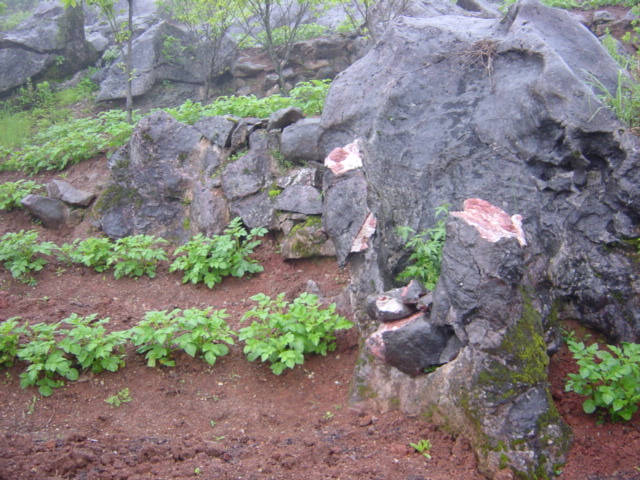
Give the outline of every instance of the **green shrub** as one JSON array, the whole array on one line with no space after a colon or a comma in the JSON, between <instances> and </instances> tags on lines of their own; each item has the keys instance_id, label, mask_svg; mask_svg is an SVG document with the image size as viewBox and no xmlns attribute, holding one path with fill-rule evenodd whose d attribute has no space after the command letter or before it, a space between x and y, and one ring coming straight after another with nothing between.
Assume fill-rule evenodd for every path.
<instances>
[{"instance_id":1,"label":"green shrub","mask_svg":"<svg viewBox=\"0 0 640 480\"><path fill-rule=\"evenodd\" d=\"M22 109L26 110L40 107L41 108L51 106L54 100L54 94L48 81L44 81L34 85L30 78L28 79L26 84L18 90L17 103Z\"/></svg>"},{"instance_id":2,"label":"green shrub","mask_svg":"<svg viewBox=\"0 0 640 480\"><path fill-rule=\"evenodd\" d=\"M174 345L193 357L200 356L210 365L214 365L218 357L228 354L229 348L224 343L230 345L234 344L233 336L235 335L226 322L227 315L224 310L210 312L210 310L187 309L182 312L182 316L177 317L178 326L183 333L174 339Z\"/></svg>"},{"instance_id":3,"label":"green shrub","mask_svg":"<svg viewBox=\"0 0 640 480\"><path fill-rule=\"evenodd\" d=\"M148 275L151 279L155 277L157 265L159 261L163 261L168 259L165 251L161 248L152 248L158 244L167 244L168 242L163 239L141 234L140 235L125 237L117 240L113 248L113 254L107 263L114 265L114 275L117 280L124 276L131 277L139 277L143 275Z\"/></svg>"},{"instance_id":4,"label":"green shrub","mask_svg":"<svg viewBox=\"0 0 640 480\"><path fill-rule=\"evenodd\" d=\"M56 378L56 374L69 380L77 380L79 375L77 369L73 367L72 361L65 356L65 352L59 346L56 337L60 332L60 322L51 324L41 323L24 327L28 342L20 346L17 353L18 358L29 364L25 372L20 374L20 384L22 388L37 386L41 395L49 396L53 393L53 389L64 385L64 381Z\"/></svg>"},{"instance_id":5,"label":"green shrub","mask_svg":"<svg viewBox=\"0 0 640 480\"><path fill-rule=\"evenodd\" d=\"M35 230L27 231L22 230L16 233L8 233L0 238L0 262L3 262L5 269L9 271L13 277L20 280L33 285L35 284L35 279L29 275L33 272L39 271L49 262L44 258L35 255L50 255L57 247L51 242L37 242L38 234Z\"/></svg>"},{"instance_id":6,"label":"green shrub","mask_svg":"<svg viewBox=\"0 0 640 480\"><path fill-rule=\"evenodd\" d=\"M18 321L19 317L12 317L0 323L0 368L9 367L13 366L14 361L17 355L20 335L22 331L18 326Z\"/></svg>"},{"instance_id":7,"label":"green shrub","mask_svg":"<svg viewBox=\"0 0 640 480\"><path fill-rule=\"evenodd\" d=\"M302 82L289 92L287 97L277 94L262 98L258 98L254 95L240 96L221 96L209 105L204 106L199 103L188 100L179 107L163 109L177 120L184 123L191 124L206 116L213 116L232 115L240 117L255 117L264 118L268 117L277 110L290 107L300 107L306 116L321 115L325 99L331 84L331 80L312 80L308 82Z\"/></svg>"},{"instance_id":8,"label":"green shrub","mask_svg":"<svg viewBox=\"0 0 640 480\"><path fill-rule=\"evenodd\" d=\"M59 247L59 259L67 263L79 263L94 269L98 272L102 272L108 269L112 258L114 245L110 239L106 237L93 237L82 240L77 239L71 244L66 243Z\"/></svg>"},{"instance_id":9,"label":"green shrub","mask_svg":"<svg viewBox=\"0 0 640 480\"><path fill-rule=\"evenodd\" d=\"M327 309L321 309L316 295L304 293L290 303L284 300L285 293L280 293L275 300L263 294L254 295L251 299L258 302L258 306L247 312L242 316L242 321L255 319L250 325L239 330L239 339L245 342L244 352L250 362L259 359L263 362L270 362L272 372L279 376L286 368L291 368L304 362L304 355L314 353L323 355L335 349L335 330L352 328L352 323L335 313L335 304L330 305Z\"/></svg>"},{"instance_id":10,"label":"green shrub","mask_svg":"<svg viewBox=\"0 0 640 480\"><path fill-rule=\"evenodd\" d=\"M175 366L175 362L173 359L173 341L179 332L179 326L176 320L179 308L169 313L166 311L152 311L146 312L144 319L131 329L131 339L134 345L138 347L137 352L141 354L145 354L148 366L155 367L159 361L160 365L169 366Z\"/></svg>"},{"instance_id":11,"label":"green shrub","mask_svg":"<svg viewBox=\"0 0 640 480\"><path fill-rule=\"evenodd\" d=\"M175 250L174 255L179 257L171 264L169 271L172 272L177 270L185 272L183 278L183 283L196 283L203 282L210 288L221 282L225 276L241 277L247 274L255 273L263 271L263 267L255 260L249 257L261 242L255 238L264 236L268 231L264 228L254 228L249 232L243 227L241 218L234 218L222 234L209 238L201 234L196 235L188 242Z\"/></svg>"},{"instance_id":12,"label":"green shrub","mask_svg":"<svg viewBox=\"0 0 640 480\"><path fill-rule=\"evenodd\" d=\"M409 265L397 276L397 280L402 281L414 279L419 280L428 290L433 290L440 276L440 268L442 256L442 251L446 237L446 221L443 219L437 221L436 225L417 234L411 227L398 227L398 232L405 243L405 249L412 251L408 261L413 262ZM441 213L448 213L448 206L446 205L436 209L436 219ZM409 235L413 236L409 241Z\"/></svg>"},{"instance_id":13,"label":"green shrub","mask_svg":"<svg viewBox=\"0 0 640 480\"><path fill-rule=\"evenodd\" d=\"M89 369L94 373L99 373L106 370L114 372L125 365L124 358L125 354L124 347L130 336L130 331L119 331L107 332L103 325L109 323L109 318L101 319L96 321L96 313L83 318L75 313L61 321L74 327L64 332L64 337L56 346L65 352L73 356L77 365L84 370Z\"/></svg>"},{"instance_id":14,"label":"green shrub","mask_svg":"<svg viewBox=\"0 0 640 480\"><path fill-rule=\"evenodd\" d=\"M630 343L622 343L620 347L612 345L608 345L606 350L600 350L597 342L587 347L583 342L578 342L572 332L566 340L569 349L580 368L578 374L569 374L564 390L573 392L588 397L583 403L583 410L589 414L599 411L608 413L612 421L629 421L637 410L640 402L640 344Z\"/></svg>"},{"instance_id":15,"label":"green shrub","mask_svg":"<svg viewBox=\"0 0 640 480\"><path fill-rule=\"evenodd\" d=\"M22 208L21 200L28 195L42 188L42 186L33 181L27 181L22 179L12 182L7 182L0 184L0 210L11 210L15 208Z\"/></svg>"},{"instance_id":16,"label":"green shrub","mask_svg":"<svg viewBox=\"0 0 640 480\"><path fill-rule=\"evenodd\" d=\"M234 333L230 330L225 320L228 316L224 310L216 311L192 309L183 310L177 309L170 312L164 311L151 311L147 312L144 319L131 329L133 344L139 347L137 352L145 355L148 366L154 367L159 363L165 366L175 366L173 355L176 350L180 349L193 357L200 356L210 365L214 365L218 357L226 355L229 351L228 347L224 343L232 345Z\"/></svg>"}]
</instances>

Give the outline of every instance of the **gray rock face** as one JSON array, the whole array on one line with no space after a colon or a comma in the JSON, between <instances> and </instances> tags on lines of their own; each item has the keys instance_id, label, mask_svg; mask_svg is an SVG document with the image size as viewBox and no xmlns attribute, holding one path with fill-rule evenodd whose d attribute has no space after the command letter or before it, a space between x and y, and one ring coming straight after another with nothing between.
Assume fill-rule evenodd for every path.
<instances>
[{"instance_id":1,"label":"gray rock face","mask_svg":"<svg viewBox=\"0 0 640 480\"><path fill-rule=\"evenodd\" d=\"M429 375L411 378L364 353L356 372L356 392L370 392L382 408L397 403L404 410L421 413L435 406L450 415L447 421L469 434L477 448L482 467L491 474L499 468L498 454L492 450L500 441L522 443L522 452L507 448L508 465L530 477L538 467L552 476L551 462L563 457L568 437L549 399L546 377L546 340L554 339L554 323L566 304L583 321L615 339L637 340L640 336L638 267L629 257L623 239L635 236L632 228L640 214L640 175L637 140L621 134L619 122L597 99L585 71L595 72L608 89L616 85L617 67L590 32L566 13L526 0L514 6L505 20L454 15L399 19L368 54L336 78L325 105L319 143L323 156L360 138L363 166L325 179L325 228L334 240L340 261L350 263L361 331L372 333L378 324L363 312L366 297L395 287L394 277L406 264L408 255L395 228L406 225L418 232L435 224L435 209L448 202L457 211L468 198L481 198L512 214L521 214L526 245L521 246L516 237L491 242L457 219L449 222L446 253L429 320L432 326L450 325L462 347L456 358ZM359 254L349 249L351 238L368 210L378 221L368 249ZM342 155L334 168L339 169L349 156ZM468 431L477 419L479 431ZM553 438L553 445L539 441ZM520 343L532 350L521 351Z\"/></svg>"},{"instance_id":2,"label":"gray rock face","mask_svg":"<svg viewBox=\"0 0 640 480\"><path fill-rule=\"evenodd\" d=\"M307 185L299 185L295 184L288 187L275 198L275 207L279 210L291 212L302 213L308 215L318 215L323 213L323 204L321 192L313 186Z\"/></svg>"},{"instance_id":3,"label":"gray rock face","mask_svg":"<svg viewBox=\"0 0 640 480\"><path fill-rule=\"evenodd\" d=\"M54 78L61 78L74 73L95 62L97 53L84 37L84 14L81 6L66 9L57 2L44 2L39 5L34 14L14 30L6 33L0 33L0 72L0 94L8 92L15 88L24 84L29 78L40 77L47 73ZM62 63L56 61L63 57Z\"/></svg>"},{"instance_id":4,"label":"gray rock face","mask_svg":"<svg viewBox=\"0 0 640 480\"><path fill-rule=\"evenodd\" d=\"M156 84L165 80L189 83L203 83L205 76L203 62L198 60L198 52L195 53L193 58L177 53L170 58L166 58L163 53L163 41L169 36L176 38L184 45L190 45L194 43L187 33L178 27L165 22L159 22L134 39L132 48L133 68L135 74L132 84L132 92L134 96L140 96L146 93ZM124 71L119 64L124 60L118 57L108 69L106 77L100 85L100 90L97 98L100 101L126 98L126 79ZM200 52L202 58L207 52Z\"/></svg>"},{"instance_id":5,"label":"gray rock face","mask_svg":"<svg viewBox=\"0 0 640 480\"><path fill-rule=\"evenodd\" d=\"M216 189L206 188L205 172L213 172L220 164L220 151L195 128L178 122L164 112L156 112L140 121L129 144L114 154L109 163L113 180L97 202L101 227L107 235L118 238L124 236L143 233L156 235L182 242L188 240L193 232L221 233L228 219L226 203L217 200Z\"/></svg>"},{"instance_id":6,"label":"gray rock face","mask_svg":"<svg viewBox=\"0 0 640 480\"><path fill-rule=\"evenodd\" d=\"M287 213L287 233L313 215L322 212L321 191L315 187L319 172L313 168L299 169L279 178L277 162L272 155L278 134L266 131L264 123L237 122L223 117L206 118L192 126L180 123L160 110L142 119L136 128L129 143L110 158L111 181L96 203L97 223L108 236L116 238L143 233L156 235L178 243L184 242L197 233L209 235L222 233L231 218L239 216L248 228L263 227L283 229L276 219L276 211ZM302 230L290 243L298 258L315 254L330 255L334 252L324 232L318 228L314 230ZM269 194L278 185L284 189L278 197ZM308 244L303 249L302 240ZM243 133L236 135L238 128Z\"/></svg>"}]
</instances>

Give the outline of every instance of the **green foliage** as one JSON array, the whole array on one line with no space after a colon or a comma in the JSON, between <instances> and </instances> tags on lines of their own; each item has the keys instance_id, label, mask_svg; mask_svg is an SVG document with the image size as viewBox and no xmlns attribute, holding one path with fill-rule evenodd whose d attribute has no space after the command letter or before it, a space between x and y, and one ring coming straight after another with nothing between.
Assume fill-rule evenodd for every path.
<instances>
[{"instance_id":1,"label":"green foliage","mask_svg":"<svg viewBox=\"0 0 640 480\"><path fill-rule=\"evenodd\" d=\"M569 349L580 368L578 374L570 374L564 389L588 397L583 403L583 410L589 414L599 411L606 411L613 421L629 421L637 410L640 402L640 344L630 343L622 343L620 347L608 344L606 350L600 350L597 342L588 346L576 340L572 332L566 340Z\"/></svg>"},{"instance_id":2,"label":"green foliage","mask_svg":"<svg viewBox=\"0 0 640 480\"><path fill-rule=\"evenodd\" d=\"M169 366L175 366L173 355L175 350L180 349L193 357L200 356L210 365L214 365L218 357L226 355L229 351L228 347L223 343L233 345L233 333L228 326L225 320L228 316L224 310L216 311L192 309L184 310L180 316L181 309L176 309L170 312L164 311L153 311L147 312L144 319L131 329L133 344L139 347L137 352L145 355L149 367L155 367L158 362L162 365Z\"/></svg>"},{"instance_id":3,"label":"green foliage","mask_svg":"<svg viewBox=\"0 0 640 480\"><path fill-rule=\"evenodd\" d=\"M34 85L30 78L28 79L26 84L18 90L17 102L20 107L25 110L36 108L44 108L52 105L54 101L54 94L48 81L44 81Z\"/></svg>"},{"instance_id":4,"label":"green foliage","mask_svg":"<svg viewBox=\"0 0 640 480\"><path fill-rule=\"evenodd\" d=\"M56 339L56 335L60 333L59 329L61 322L50 324L40 323L31 326L27 325L24 330L29 342L20 346L17 353L18 358L29 364L26 370L20 374L20 384L22 388L37 386L41 395L49 396L53 393L53 389L64 385L64 381L54 378L58 375L72 381L77 379L79 375L77 369L73 367L72 361L68 359Z\"/></svg>"},{"instance_id":5,"label":"green foliage","mask_svg":"<svg viewBox=\"0 0 640 480\"><path fill-rule=\"evenodd\" d=\"M425 458L430 459L432 458L429 452L432 447L431 441L427 439L422 439L417 443L409 443L409 445L424 456Z\"/></svg>"},{"instance_id":6,"label":"green foliage","mask_svg":"<svg viewBox=\"0 0 640 480\"><path fill-rule=\"evenodd\" d=\"M325 99L331 84L331 80L312 80L308 82L302 82L289 92L289 96L284 96L277 94L262 98L258 98L254 95L240 96L221 96L209 105L204 106L198 102L186 101L180 107L163 109L180 122L191 124L206 116L215 116L232 115L240 117L251 117L266 118L279 109L291 107L300 107L306 116L321 115Z\"/></svg>"},{"instance_id":7,"label":"green foliage","mask_svg":"<svg viewBox=\"0 0 640 480\"><path fill-rule=\"evenodd\" d=\"M332 81L327 79L324 80L311 80L307 82L299 82L296 87L289 92L289 96L294 102L293 106L297 106L301 108L306 116L317 116L321 115L326 97Z\"/></svg>"},{"instance_id":8,"label":"green foliage","mask_svg":"<svg viewBox=\"0 0 640 480\"><path fill-rule=\"evenodd\" d=\"M592 85L601 92L598 98L607 106L612 109L617 116L627 127L632 128L640 126L640 84L636 83L624 70L619 70L618 74L616 90L613 94L593 75L589 74Z\"/></svg>"},{"instance_id":9,"label":"green foliage","mask_svg":"<svg viewBox=\"0 0 640 480\"><path fill-rule=\"evenodd\" d=\"M398 232L405 244L405 249L412 251L408 261L413 262L409 265L397 276L397 280L402 281L414 279L419 280L428 290L433 290L439 278L442 255L442 251L446 237L446 223L445 218L437 221L435 226L417 233L410 227L398 227ZM448 205L444 205L436 209L436 218L443 214L448 212ZM409 241L409 235L413 236Z\"/></svg>"},{"instance_id":10,"label":"green foliage","mask_svg":"<svg viewBox=\"0 0 640 480\"><path fill-rule=\"evenodd\" d=\"M177 318L178 326L184 333L174 339L174 345L193 357L200 356L210 365L214 365L218 357L228 354L229 348L224 343L230 345L234 344L233 336L234 332L230 329L225 320L228 316L223 309L209 313L210 310L187 309L182 312L182 316Z\"/></svg>"},{"instance_id":11,"label":"green foliage","mask_svg":"<svg viewBox=\"0 0 640 480\"><path fill-rule=\"evenodd\" d=\"M62 170L66 167L94 157L111 149L118 148L128 141L134 127L127 122L125 112L114 110L100 113L97 117L75 119L62 124L53 125L35 135L31 144L27 145L13 153L10 158L0 165L0 170L15 170L31 174L47 170Z\"/></svg>"},{"instance_id":12,"label":"green foliage","mask_svg":"<svg viewBox=\"0 0 640 480\"><path fill-rule=\"evenodd\" d=\"M37 184L35 181L27 181L23 179L20 179L14 182L7 182L0 184L0 210L11 210L15 208L22 208L21 200L29 194L42 188L42 185Z\"/></svg>"},{"instance_id":13,"label":"green foliage","mask_svg":"<svg viewBox=\"0 0 640 480\"><path fill-rule=\"evenodd\" d=\"M241 277L247 274L255 273L263 271L263 267L255 260L249 257L261 242L255 238L264 236L268 231L264 228L255 228L248 232L242 225L242 220L238 217L231 221L223 234L209 238L199 233L187 243L175 250L174 255L179 257L171 264L169 271L172 272L177 270L185 272L183 278L183 283L196 283L203 282L210 288L222 281L223 277L231 275L237 277Z\"/></svg>"},{"instance_id":14,"label":"green foliage","mask_svg":"<svg viewBox=\"0 0 640 480\"><path fill-rule=\"evenodd\" d=\"M175 61L182 55L184 51L187 47L182 45L182 42L177 38L170 35L163 36L163 41L162 48L161 52L164 59L170 62Z\"/></svg>"},{"instance_id":15,"label":"green foliage","mask_svg":"<svg viewBox=\"0 0 640 480\"><path fill-rule=\"evenodd\" d=\"M141 354L145 354L148 366L155 367L159 361L160 365L169 366L175 366L175 362L172 357L172 348L173 340L179 332L179 326L175 318L179 312L179 308L169 313L166 311L152 311L146 312L144 319L131 329L131 339L134 345L138 347L137 352Z\"/></svg>"},{"instance_id":16,"label":"green foliage","mask_svg":"<svg viewBox=\"0 0 640 480\"><path fill-rule=\"evenodd\" d=\"M117 280L124 276L133 277L139 277L143 275L148 275L151 279L155 277L157 265L159 261L163 261L168 259L165 251L161 248L153 248L154 245L169 243L163 239L141 234L140 235L125 237L117 240L113 248L113 254L107 263L114 265L114 275Z\"/></svg>"},{"instance_id":17,"label":"green foliage","mask_svg":"<svg viewBox=\"0 0 640 480\"><path fill-rule=\"evenodd\" d=\"M296 27L295 38L295 42L298 42L326 35L329 31L328 27L315 23L301 24ZM288 43L293 33L290 25L284 25L271 30L271 40L274 47L279 47ZM267 45L269 41L265 31L262 31L253 38L248 38L240 45L244 48L263 46Z\"/></svg>"},{"instance_id":18,"label":"green foliage","mask_svg":"<svg viewBox=\"0 0 640 480\"><path fill-rule=\"evenodd\" d=\"M130 336L130 331L115 331L107 333L103 325L109 323L109 318L102 319L96 321L96 313L82 318L75 313L62 321L74 327L65 332L65 337L58 343L58 347L75 358L75 362L83 370L89 369L94 373L99 373L105 371L115 372L124 365L124 347Z\"/></svg>"},{"instance_id":19,"label":"green foliage","mask_svg":"<svg viewBox=\"0 0 640 480\"><path fill-rule=\"evenodd\" d=\"M131 402L132 398L130 394L129 388L124 388L116 393L116 394L105 399L105 402L115 408L120 407L122 404Z\"/></svg>"},{"instance_id":20,"label":"green foliage","mask_svg":"<svg viewBox=\"0 0 640 480\"><path fill-rule=\"evenodd\" d=\"M0 368L9 367L13 366L14 361L16 357L18 349L20 335L22 330L18 328L18 321L19 317L12 317L0 323Z\"/></svg>"},{"instance_id":21,"label":"green foliage","mask_svg":"<svg viewBox=\"0 0 640 480\"><path fill-rule=\"evenodd\" d=\"M6 160L13 149L19 146L31 134L32 120L28 115L23 112L15 112L8 108L3 108L0 112L0 150L6 148L7 150L3 152L0 151L0 164Z\"/></svg>"},{"instance_id":22,"label":"green foliage","mask_svg":"<svg viewBox=\"0 0 640 480\"><path fill-rule=\"evenodd\" d=\"M250 325L239 330L239 339L245 342L244 352L250 362L259 359L263 362L270 362L273 373L279 375L287 368L291 368L304 362L304 355L314 353L323 355L335 349L335 330L352 328L352 323L335 313L335 304L330 305L327 309L322 310L315 295L303 293L291 303L284 300L285 293L280 293L275 300L263 294L254 295L251 299L258 302L258 306L246 312L241 321L255 319Z\"/></svg>"},{"instance_id":23,"label":"green foliage","mask_svg":"<svg viewBox=\"0 0 640 480\"><path fill-rule=\"evenodd\" d=\"M64 256L63 261L67 258L70 262L83 264L88 267L92 268L98 272L102 272L108 269L112 258L114 245L110 239L106 237L93 237L82 240L77 239L71 244L65 244L59 247Z\"/></svg>"},{"instance_id":24,"label":"green foliage","mask_svg":"<svg viewBox=\"0 0 640 480\"><path fill-rule=\"evenodd\" d=\"M39 271L48 263L46 259L35 255L50 255L56 247L54 243L48 242L37 243L38 233L33 230L27 231L21 230L16 233L8 233L0 238L0 262L3 262L5 269L12 273L13 277L30 284L35 284L35 280L29 275L33 272Z\"/></svg>"}]
</instances>

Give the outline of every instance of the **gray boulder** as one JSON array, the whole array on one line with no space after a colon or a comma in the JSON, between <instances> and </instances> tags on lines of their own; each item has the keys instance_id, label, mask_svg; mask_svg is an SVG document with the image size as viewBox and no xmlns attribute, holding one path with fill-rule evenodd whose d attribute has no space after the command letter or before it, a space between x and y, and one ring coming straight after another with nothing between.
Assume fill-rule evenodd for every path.
<instances>
[{"instance_id":1,"label":"gray boulder","mask_svg":"<svg viewBox=\"0 0 640 480\"><path fill-rule=\"evenodd\" d=\"M281 151L285 159L295 164L302 163L308 161L318 161L323 158L318 149L318 141L320 133L320 118L307 118L299 121L285 128L282 133L281 140Z\"/></svg>"},{"instance_id":2,"label":"gray boulder","mask_svg":"<svg viewBox=\"0 0 640 480\"><path fill-rule=\"evenodd\" d=\"M66 224L69 218L69 209L61 200L33 194L29 194L22 199L21 203L25 210L34 217L41 221L46 228L57 229Z\"/></svg>"},{"instance_id":3,"label":"gray boulder","mask_svg":"<svg viewBox=\"0 0 640 480\"><path fill-rule=\"evenodd\" d=\"M74 187L67 182L60 180L56 180L54 179L46 185L47 192L50 198L62 200L64 202L70 205L78 207L88 207L95 198L96 196L94 193L88 192Z\"/></svg>"},{"instance_id":4,"label":"gray boulder","mask_svg":"<svg viewBox=\"0 0 640 480\"><path fill-rule=\"evenodd\" d=\"M296 184L288 187L275 198L275 208L283 211L300 213L308 215L318 215L323 213L323 204L321 192L313 186L307 185L300 185Z\"/></svg>"},{"instance_id":5,"label":"gray boulder","mask_svg":"<svg viewBox=\"0 0 640 480\"><path fill-rule=\"evenodd\" d=\"M227 203L222 197L221 189L208 186L207 181L221 164L220 151L194 127L180 123L160 110L142 119L136 128L128 145L117 151L110 160L111 181L96 203L100 226L107 235L115 238L142 233L155 235L179 242L185 242L193 233L217 234L222 232L229 218Z\"/></svg>"},{"instance_id":6,"label":"gray boulder","mask_svg":"<svg viewBox=\"0 0 640 480\"><path fill-rule=\"evenodd\" d=\"M284 259L294 259L309 258L321 256L335 256L335 248L329 238L323 230L319 217L311 217L305 221L296 225L291 229L280 243L281 249L281 254Z\"/></svg>"},{"instance_id":7,"label":"gray boulder","mask_svg":"<svg viewBox=\"0 0 640 480\"><path fill-rule=\"evenodd\" d=\"M0 34L0 72L0 95L26 83L29 78L40 78L46 75L51 78L63 78L83 69L96 62L97 56L96 50L85 40L83 11L81 6L65 9L59 2L43 2L36 9L33 15L12 31Z\"/></svg>"},{"instance_id":8,"label":"gray boulder","mask_svg":"<svg viewBox=\"0 0 640 480\"><path fill-rule=\"evenodd\" d=\"M418 231L435 226L435 208L447 203L460 210L465 199L480 198L509 212L520 214L527 245L522 247L514 237L491 244L466 226L449 226L445 250L460 252L443 261L441 279L433 295L431 326L450 325L462 346L457 357L428 376L410 377L363 352L356 371L355 399L373 398L382 409L395 405L414 413L432 412L435 418L466 433L474 443L483 470L493 475L501 465L495 447L506 442L505 464L530 479L538 468L553 477L552 463L563 458L568 437L550 400L546 378L547 349L553 349L559 318L576 311L581 321L602 331L615 340L639 340L640 332L638 265L630 257L624 238L634 237L633 226L640 215L640 175L637 140L624 134L616 117L600 103L588 72L594 72L605 86L614 92L618 68L594 36L568 13L525 0L514 6L504 20L456 15L398 19L366 56L336 78L325 103L319 143L323 156L360 138L361 166L336 174L349 160L349 154L326 160L333 168L325 180L325 230L334 239L339 261L350 263L360 331L371 334L379 325L363 311L366 297L396 287L395 276L407 264L408 254L395 228L406 225ZM368 248L357 252L348 247L368 210L378 222Z\"/></svg>"}]
</instances>

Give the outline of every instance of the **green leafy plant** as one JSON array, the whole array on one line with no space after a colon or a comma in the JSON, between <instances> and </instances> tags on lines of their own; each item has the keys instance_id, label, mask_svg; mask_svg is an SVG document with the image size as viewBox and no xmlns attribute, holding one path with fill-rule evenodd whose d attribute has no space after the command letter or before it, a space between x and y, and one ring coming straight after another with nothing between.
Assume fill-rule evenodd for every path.
<instances>
[{"instance_id":1,"label":"green leafy plant","mask_svg":"<svg viewBox=\"0 0 640 480\"><path fill-rule=\"evenodd\" d=\"M290 91L288 96L276 94L267 97L259 98L253 95L239 96L221 96L209 105L204 106L199 103L188 100L178 107L174 108L165 108L164 110L180 122L192 124L204 117L209 116L234 115L240 117L255 117L264 118L269 117L271 113L283 108L300 107L306 116L321 115L325 99L331 84L331 80L312 80L308 82L302 82Z\"/></svg>"},{"instance_id":2,"label":"green leafy plant","mask_svg":"<svg viewBox=\"0 0 640 480\"><path fill-rule=\"evenodd\" d=\"M577 363L580 368L578 374L569 374L564 390L573 392L588 397L583 403L583 410L589 414L599 411L608 413L612 421L629 421L638 408L640 401L640 344L622 342L621 346L609 345L601 351L597 342L588 346L583 342L577 341L573 332L566 340L567 345Z\"/></svg>"},{"instance_id":3,"label":"green leafy plant","mask_svg":"<svg viewBox=\"0 0 640 480\"><path fill-rule=\"evenodd\" d=\"M37 107L45 107L51 105L54 99L54 94L48 81L44 81L34 85L30 78L28 79L25 86L20 88L18 91L17 103L24 109L29 109Z\"/></svg>"},{"instance_id":4,"label":"green leafy plant","mask_svg":"<svg viewBox=\"0 0 640 480\"><path fill-rule=\"evenodd\" d=\"M73 367L72 361L65 356L65 352L59 346L56 337L60 332L60 322L51 324L41 323L31 326L27 325L24 330L28 342L20 346L17 353L18 358L29 364L26 370L20 374L20 384L22 388L37 386L41 395L49 396L53 393L53 389L64 385L64 381L56 378L56 374L69 380L77 380L79 374L77 369Z\"/></svg>"},{"instance_id":5,"label":"green leafy plant","mask_svg":"<svg viewBox=\"0 0 640 480\"><path fill-rule=\"evenodd\" d=\"M132 341L138 347L138 353L146 354L148 366L154 367L158 362L162 365L169 366L176 366L172 355L178 348L193 357L200 356L210 365L214 365L218 358L227 354L229 350L226 344L230 345L234 343L233 336L234 334L225 321L228 316L224 310L215 311L194 309L181 310L176 308L172 311L151 311L147 312L144 319L136 326L131 329Z\"/></svg>"},{"instance_id":6,"label":"green leafy plant","mask_svg":"<svg viewBox=\"0 0 640 480\"><path fill-rule=\"evenodd\" d=\"M71 244L66 243L59 247L59 258L66 262L80 263L99 272L103 272L109 268L113 254L114 244L108 237L91 237L83 240L77 239Z\"/></svg>"},{"instance_id":7,"label":"green leafy plant","mask_svg":"<svg viewBox=\"0 0 640 480\"><path fill-rule=\"evenodd\" d=\"M234 333L225 321L228 316L223 309L212 312L208 310L188 309L182 312L182 316L177 318L179 328L184 332L174 340L174 344L192 357L200 356L210 365L214 365L218 357L228 354L229 348L224 344L234 345L233 337Z\"/></svg>"},{"instance_id":8,"label":"green leafy plant","mask_svg":"<svg viewBox=\"0 0 640 480\"><path fill-rule=\"evenodd\" d=\"M12 182L7 182L0 184L0 210L11 210L15 208L22 208L21 200L29 194L42 188L42 185L37 184L35 181L27 181L23 179Z\"/></svg>"},{"instance_id":9,"label":"green leafy plant","mask_svg":"<svg viewBox=\"0 0 640 480\"><path fill-rule=\"evenodd\" d=\"M58 348L73 356L78 366L83 370L88 369L97 374L106 370L113 372L124 366L125 345L130 336L129 330L108 332L103 326L109 322L109 318L96 320L96 313L83 318L75 313L61 321L74 327L64 332L64 337L58 344Z\"/></svg>"},{"instance_id":10,"label":"green leafy plant","mask_svg":"<svg viewBox=\"0 0 640 480\"><path fill-rule=\"evenodd\" d=\"M257 261L249 257L261 242L255 238L266 235L267 230L263 228L255 228L248 232L242 225L240 218L234 218L222 234L209 238L199 233L188 242L175 250L174 255L178 257L171 265L169 271L172 272L177 270L185 272L183 278L183 283L196 283L203 282L210 288L222 281L223 277L228 276L242 277L246 274L261 272L263 268Z\"/></svg>"},{"instance_id":11,"label":"green leafy plant","mask_svg":"<svg viewBox=\"0 0 640 480\"><path fill-rule=\"evenodd\" d=\"M115 394L105 399L105 402L115 408L120 407L122 404L131 402L132 398L130 394L129 388L124 388Z\"/></svg>"},{"instance_id":12,"label":"green leafy plant","mask_svg":"<svg viewBox=\"0 0 640 480\"><path fill-rule=\"evenodd\" d=\"M409 443L409 445L424 456L425 458L430 459L432 458L429 452L432 447L431 441L427 439L422 439L417 443Z\"/></svg>"},{"instance_id":13,"label":"green leafy plant","mask_svg":"<svg viewBox=\"0 0 640 480\"><path fill-rule=\"evenodd\" d=\"M137 352L141 354L145 354L148 366L154 367L158 364L166 366L176 366L172 356L173 352L172 346L174 338L178 335L180 328L176 320L176 318L180 310L177 309L169 313L166 311L150 311L146 312L144 319L131 329L131 339L134 345L138 347Z\"/></svg>"},{"instance_id":14,"label":"green leafy plant","mask_svg":"<svg viewBox=\"0 0 640 480\"><path fill-rule=\"evenodd\" d=\"M446 237L446 223L445 219L439 219L434 227L422 231L416 234L414 230L408 226L402 227L398 227L398 232L404 243L405 241L405 249L413 251L408 259L411 263L397 276L397 280L402 281L413 279L419 280L427 289L433 290L439 278L442 255L442 251ZM448 205L444 205L436 209L436 218L448 212ZM411 239L408 238L413 235Z\"/></svg>"},{"instance_id":15,"label":"green leafy plant","mask_svg":"<svg viewBox=\"0 0 640 480\"><path fill-rule=\"evenodd\" d=\"M151 279L155 277L158 262L163 261L168 259L166 252L161 248L152 248L156 245L169 243L166 240L152 236L140 234L140 235L125 237L117 240L113 248L113 254L107 263L114 265L114 275L117 280L124 276L133 277L139 277L143 275L148 275Z\"/></svg>"},{"instance_id":16,"label":"green leafy plant","mask_svg":"<svg viewBox=\"0 0 640 480\"><path fill-rule=\"evenodd\" d=\"M0 323L0 368L9 367L13 366L14 361L17 355L20 335L22 333L22 329L18 325L19 317L12 317Z\"/></svg>"},{"instance_id":17,"label":"green leafy plant","mask_svg":"<svg viewBox=\"0 0 640 480\"><path fill-rule=\"evenodd\" d=\"M95 118L80 118L52 125L33 136L31 143L12 153L9 159L0 165L0 169L21 171L30 174L38 173L42 171L61 170L69 166L94 157L111 149L122 146L129 139L134 126L126 121L125 112L114 110L99 113ZM135 119L140 119L136 114Z\"/></svg>"},{"instance_id":18,"label":"green leafy plant","mask_svg":"<svg viewBox=\"0 0 640 480\"><path fill-rule=\"evenodd\" d=\"M0 238L0 260L13 277L26 283L34 285L36 280L30 275L33 272L39 271L49 262L45 259L36 255L50 255L57 247L51 242L37 242L38 237L38 233L33 230L28 231L20 230L19 232L13 233L7 233Z\"/></svg>"},{"instance_id":19,"label":"green leafy plant","mask_svg":"<svg viewBox=\"0 0 640 480\"><path fill-rule=\"evenodd\" d=\"M303 364L305 354L324 354L335 349L335 331L353 327L351 322L335 313L335 304L331 304L327 309L321 309L317 296L305 292L290 303L284 300L285 294L281 293L274 300L261 293L250 298L259 304L244 314L241 321L254 319L250 325L239 330L239 339L245 342L244 352L250 362L259 359L263 362L270 362L272 372L279 376L286 368L292 368L297 364Z\"/></svg>"}]
</instances>

